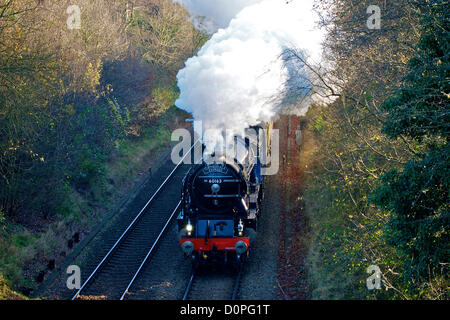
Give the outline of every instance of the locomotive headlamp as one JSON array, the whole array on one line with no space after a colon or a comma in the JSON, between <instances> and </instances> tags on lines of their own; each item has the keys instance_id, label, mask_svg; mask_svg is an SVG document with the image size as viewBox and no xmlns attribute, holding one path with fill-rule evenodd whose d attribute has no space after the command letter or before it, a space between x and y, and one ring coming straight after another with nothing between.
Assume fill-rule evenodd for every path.
<instances>
[{"instance_id":1,"label":"locomotive headlamp","mask_svg":"<svg viewBox=\"0 0 450 320\"><path fill-rule=\"evenodd\" d=\"M242 236L243 234L244 229L244 225L242 219L239 221L238 228L237 226L239 236Z\"/></svg>"},{"instance_id":2,"label":"locomotive headlamp","mask_svg":"<svg viewBox=\"0 0 450 320\"><path fill-rule=\"evenodd\" d=\"M189 220L187 226L186 224L186 229L188 236L191 236L193 230L193 226Z\"/></svg>"}]
</instances>

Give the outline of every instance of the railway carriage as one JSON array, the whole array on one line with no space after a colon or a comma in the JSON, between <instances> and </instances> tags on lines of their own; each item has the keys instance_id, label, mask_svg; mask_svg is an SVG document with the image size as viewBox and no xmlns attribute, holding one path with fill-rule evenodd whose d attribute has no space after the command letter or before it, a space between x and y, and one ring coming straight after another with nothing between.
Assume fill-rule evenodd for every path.
<instances>
[{"instance_id":1,"label":"railway carriage","mask_svg":"<svg viewBox=\"0 0 450 320\"><path fill-rule=\"evenodd\" d=\"M211 262L226 263L230 261L239 263L245 259L256 235L257 221L261 211L261 202L264 194L263 187L263 165L269 157L272 122L264 126L251 127L252 132L257 133L245 138L235 137L235 150L233 159L228 158L224 155L216 157L212 160L193 166L184 179L182 191L182 208L177 220L181 249L187 257L191 257L195 267L200 263Z\"/></svg>"}]
</instances>

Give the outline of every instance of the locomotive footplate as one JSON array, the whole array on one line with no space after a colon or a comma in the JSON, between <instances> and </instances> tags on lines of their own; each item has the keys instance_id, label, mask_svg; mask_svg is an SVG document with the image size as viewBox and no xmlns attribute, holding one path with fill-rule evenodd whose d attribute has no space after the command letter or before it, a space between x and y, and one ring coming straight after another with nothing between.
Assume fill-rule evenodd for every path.
<instances>
[{"instance_id":1,"label":"locomotive footplate","mask_svg":"<svg viewBox=\"0 0 450 320\"><path fill-rule=\"evenodd\" d=\"M226 238L209 238L206 240L203 238L191 238L187 237L180 240L181 247L186 246L184 242L191 242L193 245L193 251L198 252L210 251L214 250L225 251L236 251L236 249L246 252L249 247L250 243L250 238L246 237ZM244 247L242 243L246 244L244 249Z\"/></svg>"}]
</instances>

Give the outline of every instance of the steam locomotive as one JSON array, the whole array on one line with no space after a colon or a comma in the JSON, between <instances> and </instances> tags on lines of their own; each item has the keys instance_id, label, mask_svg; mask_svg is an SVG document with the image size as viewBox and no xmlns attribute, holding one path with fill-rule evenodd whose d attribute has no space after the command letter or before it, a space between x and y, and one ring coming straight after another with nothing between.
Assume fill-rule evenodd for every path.
<instances>
[{"instance_id":1,"label":"steam locomotive","mask_svg":"<svg viewBox=\"0 0 450 320\"><path fill-rule=\"evenodd\" d=\"M272 127L271 123L264 126L251 127L254 134L246 138L236 137L234 143L235 148L233 160L222 155L193 166L183 180L181 211L177 219L181 247L186 257L190 257L195 267L201 264L215 262L226 264L230 262L238 265L243 262L248 255L249 249L256 235L257 221L261 211L261 202L264 196L263 185L263 164L270 154L270 140Z\"/></svg>"}]
</instances>

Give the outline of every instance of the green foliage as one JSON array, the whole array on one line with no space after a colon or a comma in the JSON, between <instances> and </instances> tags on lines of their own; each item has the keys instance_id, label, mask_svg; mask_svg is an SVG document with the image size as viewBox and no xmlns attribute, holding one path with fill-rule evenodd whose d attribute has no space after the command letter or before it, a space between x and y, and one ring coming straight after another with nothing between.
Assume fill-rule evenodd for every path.
<instances>
[{"instance_id":1,"label":"green foliage","mask_svg":"<svg viewBox=\"0 0 450 320\"><path fill-rule=\"evenodd\" d=\"M5 223L6 221L4 212L0 211L0 233L5 230L6 226Z\"/></svg>"},{"instance_id":2,"label":"green foliage","mask_svg":"<svg viewBox=\"0 0 450 320\"><path fill-rule=\"evenodd\" d=\"M0 300L27 300L27 298L11 289L11 285L9 282L4 279L3 275L0 274Z\"/></svg>"},{"instance_id":3,"label":"green foliage","mask_svg":"<svg viewBox=\"0 0 450 320\"><path fill-rule=\"evenodd\" d=\"M205 34L195 29L188 19L189 14L184 7L177 3L165 0L155 0L139 7L136 11L131 22L132 29L130 30L139 45L144 60L155 66L159 71L164 70L173 79L180 68L184 65L184 61L190 56L194 54L203 43L205 39Z\"/></svg>"},{"instance_id":4,"label":"green foliage","mask_svg":"<svg viewBox=\"0 0 450 320\"><path fill-rule=\"evenodd\" d=\"M157 116L166 112L169 108L173 106L178 96L178 94L177 90L173 87L169 88L165 87L158 87L153 90L152 95L153 93L153 99L155 106L154 115Z\"/></svg>"},{"instance_id":5,"label":"green foliage","mask_svg":"<svg viewBox=\"0 0 450 320\"><path fill-rule=\"evenodd\" d=\"M323 107L315 105L308 112L308 124L317 145L315 164L308 167L312 174L307 182L304 198L313 229L313 243L309 258L314 298L385 299L445 299L448 295L448 216L449 165L448 132L449 67L448 60L448 10L442 1L413 1L379 2L340 0L324 0L319 3L330 13L324 21L330 31L325 42L327 57L334 63L330 78L325 80L331 87L339 88L335 93L338 99ZM369 4L379 4L383 9L382 29L369 31L364 24L367 19L366 10ZM365 285L367 267L374 264L381 268L384 290L368 291Z\"/></svg>"},{"instance_id":6,"label":"green foliage","mask_svg":"<svg viewBox=\"0 0 450 320\"><path fill-rule=\"evenodd\" d=\"M326 121L324 117L324 114L320 114L320 115L316 117L313 121L311 126L314 131L314 132L319 133L325 130L326 128Z\"/></svg>"},{"instance_id":7,"label":"green foliage","mask_svg":"<svg viewBox=\"0 0 450 320\"><path fill-rule=\"evenodd\" d=\"M449 225L449 211L448 192L450 188L450 172L448 152L444 155L439 152L430 152L423 161L409 161L400 172L393 170L384 175L381 179L382 183L375 194L373 200L386 211L392 212L388 228L386 230L386 235L389 243L397 248L404 256L404 273L407 279L414 280L427 279L430 275L441 271L441 265L447 262L450 250Z\"/></svg>"},{"instance_id":8,"label":"green foliage","mask_svg":"<svg viewBox=\"0 0 450 320\"><path fill-rule=\"evenodd\" d=\"M449 57L450 47L450 19L447 5L440 1L432 1L417 4L421 18L422 35L417 49L417 55L410 60L408 73L397 92L382 105L389 114L383 124L383 132L393 139L406 136L414 140L424 151L415 154L415 156L398 170L392 170L381 178L381 184L373 198L375 203L392 214L386 234L389 242L397 247L404 256L404 274L406 278L415 283L429 279L433 276L442 272L444 266L448 264L449 242L449 188L450 164L449 159L450 149L448 145L450 116L448 111L450 88L450 61Z\"/></svg>"},{"instance_id":9,"label":"green foliage","mask_svg":"<svg viewBox=\"0 0 450 320\"><path fill-rule=\"evenodd\" d=\"M307 180L304 198L312 230L312 244L308 261L313 291L313 299L391 299L400 297L393 291L368 291L366 285L367 274L366 269L371 265L376 264L383 270L397 270L399 262L394 250L385 242L383 236L387 215L369 204L367 199L377 180L380 164L385 164L370 148L359 141L358 136L348 127L342 114L336 113L342 106L338 104L324 107L315 106L309 110L307 117L309 125L307 136L313 135L318 147L314 160L307 168L312 174ZM401 285L399 278L388 276L389 287L394 286L398 289ZM311 148L307 141L304 148ZM346 110L350 112L348 105Z\"/></svg>"},{"instance_id":10,"label":"green foliage","mask_svg":"<svg viewBox=\"0 0 450 320\"><path fill-rule=\"evenodd\" d=\"M143 134L144 146L130 148L129 157L120 158L119 165L124 174L117 185L128 186L148 160L148 153L166 145L173 122L165 119L166 126L162 129L156 122L167 114L177 117L167 110L172 106L177 95L174 76L186 58L196 51L195 43L204 40L186 18L188 12L171 0L133 1L134 9L128 10L131 3L120 0L79 0L77 4L82 8L82 25L80 30L69 30L66 24L67 1L48 1L19 0L4 2L0 7L0 144L0 274L12 283L24 285L24 268L42 263L65 242L65 233L71 231L72 225L89 230L88 223L97 221L98 207L105 208L113 202L110 196L120 193L109 181L116 178L114 168L106 164L120 152L117 148L139 144L134 138ZM14 231L15 237L7 230L13 224L36 231L40 243L34 243L20 230ZM53 222L59 227L50 231ZM156 3L161 10L152 10ZM159 61L153 64L151 56ZM136 20L139 24L129 23Z\"/></svg>"},{"instance_id":11,"label":"green foliage","mask_svg":"<svg viewBox=\"0 0 450 320\"><path fill-rule=\"evenodd\" d=\"M383 130L389 137L395 138L401 135L407 135L415 139L422 140L427 136L439 136L444 138L448 137L449 131L450 115L448 111L450 96L450 59L449 55L450 49L449 33L450 29L450 18L447 5L439 1L429 1L431 2L418 5L421 12L422 35L417 50L417 55L409 61L409 72L403 81L402 87L382 106L389 112L389 116L384 123Z\"/></svg>"}]
</instances>

